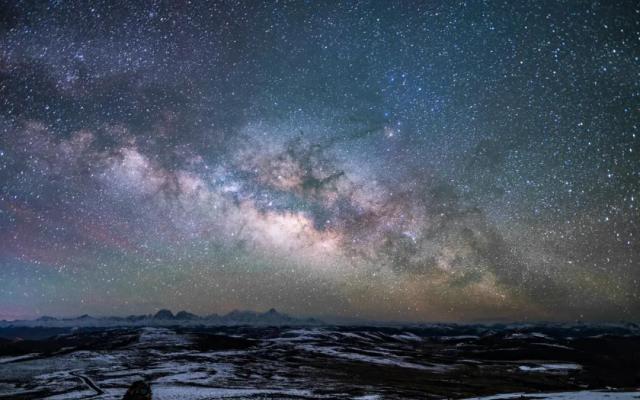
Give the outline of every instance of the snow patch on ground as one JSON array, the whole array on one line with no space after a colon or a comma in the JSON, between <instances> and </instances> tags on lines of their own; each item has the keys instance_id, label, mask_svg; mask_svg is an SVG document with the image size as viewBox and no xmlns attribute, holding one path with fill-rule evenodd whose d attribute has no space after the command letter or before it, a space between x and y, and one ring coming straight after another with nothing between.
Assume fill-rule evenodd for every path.
<instances>
[{"instance_id":1,"label":"snow patch on ground","mask_svg":"<svg viewBox=\"0 0 640 400\"><path fill-rule=\"evenodd\" d=\"M546 364L541 364L534 366L519 366L519 370L527 372L540 372L559 371L563 371L578 370L582 369L582 366L578 364L566 363L544 363Z\"/></svg>"},{"instance_id":2,"label":"snow patch on ground","mask_svg":"<svg viewBox=\"0 0 640 400\"><path fill-rule=\"evenodd\" d=\"M13 362L31 358L35 357L39 355L39 353L30 353L32 354L20 355L22 356L4 357L0 357L0 364Z\"/></svg>"},{"instance_id":3,"label":"snow patch on ground","mask_svg":"<svg viewBox=\"0 0 640 400\"><path fill-rule=\"evenodd\" d=\"M89 398L96 395L95 391L87 389L87 390L76 391L45 397L46 400L59 400L74 399L78 399Z\"/></svg>"},{"instance_id":4,"label":"snow patch on ground","mask_svg":"<svg viewBox=\"0 0 640 400\"><path fill-rule=\"evenodd\" d=\"M312 396L311 392L306 390L284 389L264 389L240 388L236 389L224 388L211 388L195 387L173 386L156 386L152 388L154 400L205 400L245 396L268 395L303 396Z\"/></svg>"},{"instance_id":5,"label":"snow patch on ground","mask_svg":"<svg viewBox=\"0 0 640 400\"><path fill-rule=\"evenodd\" d=\"M407 341L420 341L424 340L420 337L412 333L408 332L403 332L405 333L392 335L392 337L398 340Z\"/></svg>"},{"instance_id":6,"label":"snow patch on ground","mask_svg":"<svg viewBox=\"0 0 640 400\"><path fill-rule=\"evenodd\" d=\"M408 362L396 356L392 356L378 357L356 353L342 351L335 347L322 347L310 345L297 346L298 349L314 353L368 363L383 365L390 365L404 368L408 368L424 370L428 370L434 372L443 372L448 370L452 367L438 364L426 365Z\"/></svg>"},{"instance_id":7,"label":"snow patch on ground","mask_svg":"<svg viewBox=\"0 0 640 400\"><path fill-rule=\"evenodd\" d=\"M550 343L533 343L533 344L541 346L544 346L558 348L569 350L572 350L572 348L567 346L558 344Z\"/></svg>"},{"instance_id":8,"label":"snow patch on ground","mask_svg":"<svg viewBox=\"0 0 640 400\"><path fill-rule=\"evenodd\" d=\"M288 342L309 341L313 341L318 340L324 337L328 337L330 333L323 329L317 328L312 329L295 329L289 330L284 333L282 337L273 338L267 339L267 341L274 342Z\"/></svg>"},{"instance_id":9,"label":"snow patch on ground","mask_svg":"<svg viewBox=\"0 0 640 400\"><path fill-rule=\"evenodd\" d=\"M173 330L165 328L148 327L142 329L140 335L138 342L133 346L140 348L151 347L156 348L160 347L179 346L184 346L190 343L185 335L179 335Z\"/></svg>"},{"instance_id":10,"label":"snow patch on ground","mask_svg":"<svg viewBox=\"0 0 640 400\"><path fill-rule=\"evenodd\" d=\"M468 340L476 340L480 339L480 337L476 335L458 335L454 336L440 336L436 338L443 341L449 341Z\"/></svg>"},{"instance_id":11,"label":"snow patch on ground","mask_svg":"<svg viewBox=\"0 0 640 400\"><path fill-rule=\"evenodd\" d=\"M104 394L97 396L95 392L91 390L81 390L64 393L45 397L46 400L56 400L79 399L84 399L107 400L121 400L123 396L127 389L106 389Z\"/></svg>"},{"instance_id":12,"label":"snow patch on ground","mask_svg":"<svg viewBox=\"0 0 640 400\"><path fill-rule=\"evenodd\" d=\"M506 337L508 339L530 339L534 338L552 340L554 339L549 336L541 333L536 332L533 332L529 333L514 333Z\"/></svg>"},{"instance_id":13,"label":"snow patch on ground","mask_svg":"<svg viewBox=\"0 0 640 400\"><path fill-rule=\"evenodd\" d=\"M211 378L211 374L204 372L194 372L191 371L187 372L179 373L162 377L156 380L157 383L205 383Z\"/></svg>"}]
</instances>

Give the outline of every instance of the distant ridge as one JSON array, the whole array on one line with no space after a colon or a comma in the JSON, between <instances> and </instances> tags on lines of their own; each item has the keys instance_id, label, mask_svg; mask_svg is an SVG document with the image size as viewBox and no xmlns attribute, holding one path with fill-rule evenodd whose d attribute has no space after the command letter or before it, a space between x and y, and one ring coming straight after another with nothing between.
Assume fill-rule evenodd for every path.
<instances>
[{"instance_id":1,"label":"distant ridge","mask_svg":"<svg viewBox=\"0 0 640 400\"><path fill-rule=\"evenodd\" d=\"M173 314L170 310L166 309L160 309L153 317L153 319L161 319L159 320L168 319L166 320L174 319L174 315Z\"/></svg>"},{"instance_id":2,"label":"distant ridge","mask_svg":"<svg viewBox=\"0 0 640 400\"><path fill-rule=\"evenodd\" d=\"M0 321L0 328L5 327L103 327L136 326L170 326L174 325L205 326L236 326L240 325L257 326L302 326L321 325L325 323L315 318L300 318L289 316L272 308L264 313L244 310L234 310L225 315L212 314L207 316L200 316L183 310L173 314L172 310L162 309L152 315L132 315L125 317L93 317L86 314L73 318L57 318L49 316L45 316L32 320Z\"/></svg>"},{"instance_id":3,"label":"distant ridge","mask_svg":"<svg viewBox=\"0 0 640 400\"><path fill-rule=\"evenodd\" d=\"M186 311L179 311L174 317L175 319L180 320L196 320L200 318L196 315Z\"/></svg>"}]
</instances>

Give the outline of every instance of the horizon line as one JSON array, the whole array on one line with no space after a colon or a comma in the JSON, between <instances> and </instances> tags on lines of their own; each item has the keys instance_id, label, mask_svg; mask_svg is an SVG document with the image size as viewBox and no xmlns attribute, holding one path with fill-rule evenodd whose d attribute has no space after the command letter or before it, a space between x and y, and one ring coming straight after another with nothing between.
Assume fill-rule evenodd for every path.
<instances>
[{"instance_id":1,"label":"horizon line","mask_svg":"<svg viewBox=\"0 0 640 400\"><path fill-rule=\"evenodd\" d=\"M440 325L487 325L510 324L604 324L639 324L640 321L622 320L588 319L584 318L576 319L528 319L492 318L468 320L407 320L379 319L356 316L348 316L327 314L321 315L307 315L293 314L279 311L272 306L265 311L246 309L233 309L227 312L213 312L205 314L199 314L183 309L174 312L169 308L158 308L155 312L137 314L133 313L129 314L93 315L86 313L75 315L63 316L48 314L30 317L22 317L11 319L0 318L0 322L34 322L44 318L51 318L59 321L79 319L85 317L100 319L138 317L153 317L162 311L168 311L175 317L182 312L194 315L199 318L204 319L215 316L224 317L236 312L263 315L271 312L297 319L315 319L322 323L331 324L326 319L345 322L399 325L421 325L425 324Z\"/></svg>"}]
</instances>

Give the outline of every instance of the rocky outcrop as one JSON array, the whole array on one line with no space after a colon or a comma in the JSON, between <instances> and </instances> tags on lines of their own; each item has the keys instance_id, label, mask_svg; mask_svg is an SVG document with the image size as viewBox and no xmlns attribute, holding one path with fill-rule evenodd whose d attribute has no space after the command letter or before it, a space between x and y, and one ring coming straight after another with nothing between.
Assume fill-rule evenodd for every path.
<instances>
[{"instance_id":1,"label":"rocky outcrop","mask_svg":"<svg viewBox=\"0 0 640 400\"><path fill-rule=\"evenodd\" d=\"M152 400L152 393L151 386L147 383L141 380L133 383L129 388L122 399L123 400Z\"/></svg>"}]
</instances>

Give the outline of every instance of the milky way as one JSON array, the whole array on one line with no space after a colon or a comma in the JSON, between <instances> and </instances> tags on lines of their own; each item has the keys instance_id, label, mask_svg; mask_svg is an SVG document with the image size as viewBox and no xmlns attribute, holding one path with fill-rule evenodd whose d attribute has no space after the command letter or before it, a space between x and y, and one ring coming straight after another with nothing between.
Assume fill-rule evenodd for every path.
<instances>
[{"instance_id":1,"label":"milky way","mask_svg":"<svg viewBox=\"0 0 640 400\"><path fill-rule=\"evenodd\" d=\"M640 8L633 2L598 1L518 2L305 2L102 2L3 2L0 12L0 319L43 315L121 315L152 312L162 307L207 313L275 307L288 313L413 321L542 320L630 320L640 316Z\"/></svg>"}]
</instances>

